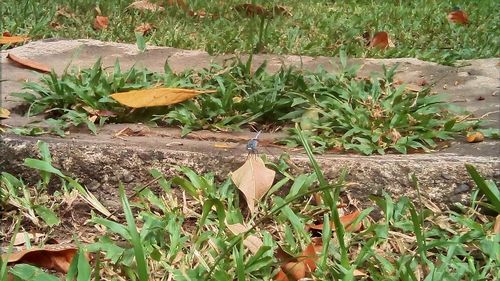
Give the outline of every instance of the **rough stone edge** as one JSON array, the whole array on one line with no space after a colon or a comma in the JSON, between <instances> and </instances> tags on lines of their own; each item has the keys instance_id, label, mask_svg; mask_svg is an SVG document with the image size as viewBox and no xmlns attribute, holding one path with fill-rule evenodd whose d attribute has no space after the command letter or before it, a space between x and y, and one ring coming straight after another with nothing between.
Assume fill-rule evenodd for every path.
<instances>
[{"instance_id":1,"label":"rough stone edge","mask_svg":"<svg viewBox=\"0 0 500 281\"><path fill-rule=\"evenodd\" d=\"M408 179L413 172L419 181L421 192L424 196L441 206L447 206L455 202L467 203L473 183L467 173L464 165L468 163L473 164L484 177L500 181L500 160L495 157L468 157L446 154L424 157L408 155L384 158L365 156L350 157L345 155L340 156L316 157L328 180L336 180L343 168L347 168L348 174L347 181L351 183L347 191L363 205L369 205L368 195L380 194L384 191L396 198L403 196L416 198L417 192ZM239 167L245 159L240 155L216 155L200 152L165 149L153 149L136 146L114 146L110 144L98 144L51 141L49 145L53 160L53 165L72 177L81 179L82 183L100 199L108 205L114 205L118 200L117 190L118 182L124 182L130 191L136 185L150 180L149 169L156 168L168 177L178 174L174 166L187 166L199 173L214 172L219 181L225 180L230 172ZM23 166L24 158L37 158L36 138L4 138L0 143L0 171L5 171L25 178L27 182L34 182L37 178L37 174ZM293 155L292 159L298 167L309 169L306 155Z\"/></svg>"}]
</instances>

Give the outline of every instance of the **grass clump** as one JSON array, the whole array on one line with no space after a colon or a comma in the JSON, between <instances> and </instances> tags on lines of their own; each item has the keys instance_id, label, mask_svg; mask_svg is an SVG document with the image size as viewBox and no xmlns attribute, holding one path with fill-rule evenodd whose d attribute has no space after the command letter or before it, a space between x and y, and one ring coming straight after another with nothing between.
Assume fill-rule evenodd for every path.
<instances>
[{"instance_id":1,"label":"grass clump","mask_svg":"<svg viewBox=\"0 0 500 281\"><path fill-rule=\"evenodd\" d=\"M214 173L198 174L187 167L178 167L178 174L168 179L156 170L150 171L155 180L155 192L147 186L137 186L137 197L127 198L121 186L120 195L124 213L113 219L92 213L91 223L96 226L85 231L103 229L90 244L81 244L81 249L94 254L96 266L75 266L73 274L82 269L85 276L95 276L101 280L124 278L128 280L164 280L169 275L175 280L273 280L284 264L277 252L299 253L314 240L318 247L314 260L315 269L309 273L311 278L322 280L498 280L499 235L494 228L495 217L500 211L497 204L500 197L496 183L482 178L472 166L466 167L479 188L472 191L471 206L457 204L455 210L442 210L420 195L418 204L405 197L395 201L387 194L371 197L382 217L374 220L367 215L374 213L374 208L363 209L353 225L362 222L363 226L357 230L343 226L339 218L352 207L351 202L343 201L342 191L347 187L341 176L334 184L328 182L314 159L309 145L304 142L314 173L294 175L283 160L275 166L283 179L275 183L264 199L258 203L258 212L250 217L240 209L238 191L229 178L222 182L215 180ZM242 241L249 236L260 239L262 244L258 251L250 252ZM229 231L226 224L244 223L249 226L248 231L238 234ZM324 221L324 229L317 232L307 231L306 225ZM47 164L32 166L46 174L54 168L47 159L42 159ZM9 180L3 174L0 178L0 190L7 190ZM323 200L316 204L309 204L314 194L319 195ZM52 175L59 177L63 185L70 178L57 172ZM282 186L290 186L290 192L282 194L277 192ZM23 276L18 270L34 270L16 265L16 276ZM186 193L184 199L176 195L178 189ZM348 209L337 208L342 202L350 205ZM418 190L418 183L413 176L413 187ZM77 259L84 263L82 250ZM89 233L81 232L79 237L88 237ZM63 200L63 197L53 197L54 201ZM30 225L25 223L22 227L30 230ZM304 134L298 132L301 139L305 141ZM9 237L13 232L7 230ZM5 200L0 207L4 208Z\"/></svg>"},{"instance_id":2,"label":"grass clump","mask_svg":"<svg viewBox=\"0 0 500 281\"><path fill-rule=\"evenodd\" d=\"M262 0L248 1L239 0L217 1L183 1L192 12L207 15L200 18L177 6L165 6L165 10L156 12L125 9L134 1L102 1L98 3L90 0L76 1L55 0L38 2L33 0L5 0L3 7L2 29L13 34L27 34L35 38L92 38L108 41L135 43L137 39L133 29L145 22L157 27L144 38L149 44L187 49L203 49L212 54L263 52L267 53L335 56L345 47L350 57L375 57L379 58L412 57L449 64L461 59L497 57L500 53L499 14L490 12L499 9L496 0L472 1L416 1L406 2L338 1L317 0L307 1L282 0L266 1ZM378 31L387 31L395 44L394 48L384 51L367 48L362 35L366 32L373 34ZM457 5L469 15L469 24L464 26L448 23L447 16L453 9L453 5ZM238 5L249 3L260 5L270 13L264 17L258 15L248 16L244 10L238 13ZM109 17L110 23L108 28L97 31L92 28L92 23L95 18L97 6L103 15ZM277 12L276 5L285 6L291 14ZM150 1L164 5L165 1ZM45 8L40 10L39 3Z\"/></svg>"},{"instance_id":3,"label":"grass clump","mask_svg":"<svg viewBox=\"0 0 500 281\"><path fill-rule=\"evenodd\" d=\"M316 151L325 151L330 149L351 150L367 154L395 151L405 153L410 149L433 149L437 147L436 141L452 139L454 135L473 126L470 122L460 120L458 111L444 101L442 96L431 93L429 88L414 93L393 80L395 68L387 69L380 75L363 78L357 76L358 67L347 67L345 56L341 56L341 69L337 74L321 70L313 72L285 66L275 73L267 73L265 63L253 71L250 57L247 61L231 60L222 65L214 65L201 70L189 70L175 74L166 63L164 73L154 73L144 69L132 69L122 72L117 62L112 72L105 71L99 60L92 68L75 73L66 72L59 78L54 72L43 78L41 84L30 82L24 85L27 91L12 94L30 103L28 114L33 115L48 111L48 123L54 131L63 137L71 125L85 124L94 134L97 129L95 125L107 122L127 122L140 121L155 122L159 125L181 126L183 136L194 130L207 129L211 130L234 131L249 125L255 125L266 130L291 127L292 123L300 123L314 143ZM109 97L111 93L151 87L154 86L208 89L217 89L217 94L203 95L176 105L135 110L125 108ZM282 142L295 147L301 143L291 129L290 137Z\"/></svg>"}]
</instances>

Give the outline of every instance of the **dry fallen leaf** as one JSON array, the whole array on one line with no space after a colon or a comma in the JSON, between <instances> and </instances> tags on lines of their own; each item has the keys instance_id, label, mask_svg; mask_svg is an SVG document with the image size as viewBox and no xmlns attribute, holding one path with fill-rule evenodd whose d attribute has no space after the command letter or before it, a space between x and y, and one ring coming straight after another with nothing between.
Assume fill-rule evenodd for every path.
<instances>
[{"instance_id":1,"label":"dry fallen leaf","mask_svg":"<svg viewBox=\"0 0 500 281\"><path fill-rule=\"evenodd\" d=\"M150 34L152 30L156 29L157 28L153 25L149 23L144 23L136 27L134 31L142 33L143 36Z\"/></svg>"},{"instance_id":2,"label":"dry fallen leaf","mask_svg":"<svg viewBox=\"0 0 500 281\"><path fill-rule=\"evenodd\" d=\"M256 254L257 252L263 244L262 240L256 236L254 235L247 235L245 239L243 241L244 246L248 248L251 253ZM236 223L238 224L226 224L228 228L234 235L238 235L245 232L249 229L248 227L242 224Z\"/></svg>"},{"instance_id":3,"label":"dry fallen leaf","mask_svg":"<svg viewBox=\"0 0 500 281\"><path fill-rule=\"evenodd\" d=\"M484 135L480 132L474 132L467 135L466 139L468 143L476 143L484 141Z\"/></svg>"},{"instance_id":4,"label":"dry fallen leaf","mask_svg":"<svg viewBox=\"0 0 500 281\"><path fill-rule=\"evenodd\" d=\"M101 117L116 117L117 115L118 114L114 112L109 110L98 110L93 108L89 106L82 106L82 110L83 108L87 113Z\"/></svg>"},{"instance_id":5,"label":"dry fallen leaf","mask_svg":"<svg viewBox=\"0 0 500 281\"><path fill-rule=\"evenodd\" d=\"M45 234L37 233L31 234L33 233L23 232L18 232L14 238L14 240L13 245L16 246L22 245L26 243L27 242L32 242L34 239L36 243L36 241L37 239L45 236Z\"/></svg>"},{"instance_id":6,"label":"dry fallen leaf","mask_svg":"<svg viewBox=\"0 0 500 281\"><path fill-rule=\"evenodd\" d=\"M69 8L65 6L62 6L56 11L55 16L56 17L60 16L68 18L75 18L76 15L75 14L71 12Z\"/></svg>"},{"instance_id":7,"label":"dry fallen leaf","mask_svg":"<svg viewBox=\"0 0 500 281\"><path fill-rule=\"evenodd\" d=\"M6 109L0 107L0 119L5 119L10 118L10 111Z\"/></svg>"},{"instance_id":8,"label":"dry fallen leaf","mask_svg":"<svg viewBox=\"0 0 500 281\"><path fill-rule=\"evenodd\" d=\"M232 146L226 143L217 143L213 145L213 147L218 148L228 149L229 148L234 148L234 146Z\"/></svg>"},{"instance_id":9,"label":"dry fallen leaf","mask_svg":"<svg viewBox=\"0 0 500 281\"><path fill-rule=\"evenodd\" d=\"M275 171L272 170L266 167L262 159L252 154L243 165L235 171L231 173L231 178L233 182L243 194L247 204L251 213L254 213L256 203L262 198L272 185L275 177Z\"/></svg>"},{"instance_id":10,"label":"dry fallen leaf","mask_svg":"<svg viewBox=\"0 0 500 281\"><path fill-rule=\"evenodd\" d=\"M274 14L278 15L287 16L292 16L292 13L290 12L290 8L285 6L279 5L277 5L273 7Z\"/></svg>"},{"instance_id":11,"label":"dry fallen leaf","mask_svg":"<svg viewBox=\"0 0 500 281\"><path fill-rule=\"evenodd\" d=\"M118 132L114 135L115 137L124 136L145 136L146 134L143 129L141 129L135 130L128 127L126 127Z\"/></svg>"},{"instance_id":12,"label":"dry fallen leaf","mask_svg":"<svg viewBox=\"0 0 500 281\"><path fill-rule=\"evenodd\" d=\"M360 230L363 226L362 222L359 223L355 225L351 225L357 218L360 214L359 210L352 213L341 217L340 216L340 220L346 231L356 232ZM320 230L320 232L323 228L323 224L311 224L307 225L308 230L309 229ZM332 221L331 224L331 229L335 231L333 222Z\"/></svg>"},{"instance_id":13,"label":"dry fallen leaf","mask_svg":"<svg viewBox=\"0 0 500 281\"><path fill-rule=\"evenodd\" d=\"M494 232L496 235L500 234L500 215L497 215L494 226Z\"/></svg>"},{"instance_id":14,"label":"dry fallen leaf","mask_svg":"<svg viewBox=\"0 0 500 281\"><path fill-rule=\"evenodd\" d=\"M311 272L315 271L317 267L316 265L317 255L318 252L321 252L322 246L321 238L313 238L313 240L303 251L300 256L295 258L291 256L280 248L278 248L278 252L276 253L276 257L282 262L281 269L275 277L275 280L288 281L296 281L306 277L310 276Z\"/></svg>"},{"instance_id":15,"label":"dry fallen leaf","mask_svg":"<svg viewBox=\"0 0 500 281\"><path fill-rule=\"evenodd\" d=\"M2 36L1 38L0 36L0 45L22 43L30 39L26 36L11 36L10 33L6 32L4 32Z\"/></svg>"},{"instance_id":16,"label":"dry fallen leaf","mask_svg":"<svg viewBox=\"0 0 500 281\"><path fill-rule=\"evenodd\" d=\"M104 16L97 15L95 19L93 24L93 28L96 30L100 30L105 29L107 28L109 24L109 20L108 17Z\"/></svg>"},{"instance_id":17,"label":"dry fallen leaf","mask_svg":"<svg viewBox=\"0 0 500 281\"><path fill-rule=\"evenodd\" d=\"M393 47L394 46L392 42L389 37L388 33L381 31L383 32L378 32L371 38L369 46L370 48L374 48L385 49L389 47Z\"/></svg>"},{"instance_id":18,"label":"dry fallen leaf","mask_svg":"<svg viewBox=\"0 0 500 281\"><path fill-rule=\"evenodd\" d=\"M199 90L176 88L150 88L152 89L139 90L135 90L127 92L117 93L112 94L111 97L122 104L134 108L138 108L160 106L164 106L178 103L194 97L200 94L209 93L215 93L215 90Z\"/></svg>"},{"instance_id":19,"label":"dry fallen leaf","mask_svg":"<svg viewBox=\"0 0 500 281\"><path fill-rule=\"evenodd\" d=\"M10 53L7 56L9 59L21 65L31 69L37 70L42 72L46 72L46 73L50 72L50 68L47 66L35 61L29 59L23 58L18 57Z\"/></svg>"},{"instance_id":20,"label":"dry fallen leaf","mask_svg":"<svg viewBox=\"0 0 500 281\"><path fill-rule=\"evenodd\" d=\"M146 10L154 12L157 11L162 11L165 9L164 8L154 3L152 3L147 0L142 0L140 1L135 1L125 8L128 9L134 9L144 11Z\"/></svg>"},{"instance_id":21,"label":"dry fallen leaf","mask_svg":"<svg viewBox=\"0 0 500 281\"><path fill-rule=\"evenodd\" d=\"M27 263L51 270L55 270L63 273L67 273L72 260L79 249L72 244L64 245L55 244L57 245L47 245L43 248L34 247L10 254L2 254L2 259L7 260L8 264Z\"/></svg>"},{"instance_id":22,"label":"dry fallen leaf","mask_svg":"<svg viewBox=\"0 0 500 281\"><path fill-rule=\"evenodd\" d=\"M449 21L452 22L456 24L460 24L464 25L468 23L468 15L464 12L460 10L456 10L451 12L447 15Z\"/></svg>"},{"instance_id":23,"label":"dry fallen leaf","mask_svg":"<svg viewBox=\"0 0 500 281\"><path fill-rule=\"evenodd\" d=\"M411 84L407 84L409 85L406 85L405 89L412 92L418 92L422 91L423 87L418 85Z\"/></svg>"},{"instance_id":24,"label":"dry fallen leaf","mask_svg":"<svg viewBox=\"0 0 500 281\"><path fill-rule=\"evenodd\" d=\"M250 17L258 15L261 16L268 16L269 12L262 6L261 5L253 4L245 3L247 4L241 4L234 7L235 10L241 13L245 13L246 16Z\"/></svg>"}]
</instances>

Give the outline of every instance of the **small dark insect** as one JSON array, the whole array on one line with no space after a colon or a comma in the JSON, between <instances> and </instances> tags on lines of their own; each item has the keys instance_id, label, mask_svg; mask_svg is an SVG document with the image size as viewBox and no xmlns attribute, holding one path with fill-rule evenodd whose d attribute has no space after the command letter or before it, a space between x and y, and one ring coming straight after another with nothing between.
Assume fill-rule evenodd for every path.
<instances>
[{"instance_id":1,"label":"small dark insect","mask_svg":"<svg viewBox=\"0 0 500 281\"><path fill-rule=\"evenodd\" d=\"M246 148L248 152L253 154L257 154L257 152L258 138L261 132L262 131L257 132L256 136L247 142Z\"/></svg>"}]
</instances>

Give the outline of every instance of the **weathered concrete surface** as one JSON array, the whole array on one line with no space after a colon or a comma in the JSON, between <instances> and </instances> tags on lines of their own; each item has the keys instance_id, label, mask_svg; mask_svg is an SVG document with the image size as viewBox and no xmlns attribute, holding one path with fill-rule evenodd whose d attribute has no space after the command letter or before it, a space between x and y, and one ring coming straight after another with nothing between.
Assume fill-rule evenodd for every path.
<instances>
[{"instance_id":1,"label":"weathered concrete surface","mask_svg":"<svg viewBox=\"0 0 500 281\"><path fill-rule=\"evenodd\" d=\"M36 140L41 139L49 143L54 159L54 164L68 174L79 178L104 201L115 202L117 182L122 181L130 185L149 180L148 169L153 167L162 170L169 176L175 173L173 165L187 165L200 172L214 171L221 178L227 177L228 172L238 167L245 159L244 140L250 138L251 134L196 133L186 139L180 139L178 129L145 129L146 136L138 137L113 138L114 134L127 125L106 125L96 137L83 132L75 132L65 139L47 136L36 138L3 134L0 144L0 170L29 175L34 173L22 167L23 158L36 156ZM416 191L408 182L408 173L415 173L420 182L423 194L436 202L444 204L464 200L472 186L464 168L465 163L475 164L485 176L500 179L499 141L488 141L477 144L468 144L459 139L443 151L427 154L371 156L329 154L317 157L328 177L334 179L343 166L349 168L349 181L356 183L348 189L356 199L364 201L368 195L384 190L396 196L407 195L414 196ZM363 64L360 75L368 75L381 70L381 66L400 63L396 78L410 84L417 84L423 80L435 85L434 91L449 93L449 101L463 106L477 116L486 116L492 126L498 127L500 116L500 100L499 59L476 60L463 62L463 67L449 67L412 59L356 59L349 62ZM123 68L134 65L143 66L155 71L162 71L166 58L175 71L208 66L211 61L220 62L231 56L210 57L206 52L181 50L170 48L152 48L144 53L138 53L134 45L101 42L92 40L71 40L67 41L50 40L31 43L8 51L18 56L34 59L51 66L60 74L69 64L76 67L89 67L101 56L105 66L111 66L118 58ZM39 79L40 74L22 68L8 61L2 52L2 77L1 88L3 107L13 110L12 118L2 122L12 126L19 126L35 119L19 116L16 107L19 103L8 94L21 90L23 81ZM320 65L327 69L336 70L336 58L259 55L253 59L256 65L267 59L270 71L274 71L284 64L291 64L314 70ZM307 167L307 158L299 152L291 152L293 161L300 167ZM214 146L224 141L234 148L221 149ZM268 140L275 138L274 134L262 136ZM280 149L269 149L274 153L280 153Z\"/></svg>"}]
</instances>

